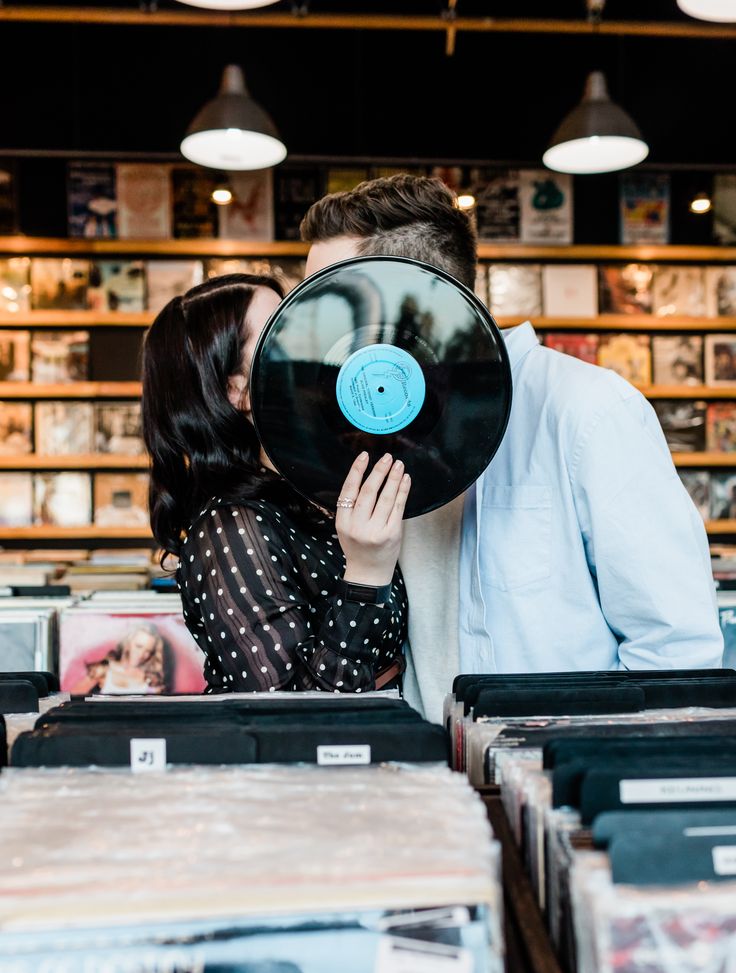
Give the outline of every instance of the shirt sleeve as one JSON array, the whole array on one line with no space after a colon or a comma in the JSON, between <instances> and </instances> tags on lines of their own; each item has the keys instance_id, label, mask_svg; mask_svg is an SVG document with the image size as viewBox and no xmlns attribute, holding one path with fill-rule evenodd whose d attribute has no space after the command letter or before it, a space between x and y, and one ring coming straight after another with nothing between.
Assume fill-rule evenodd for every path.
<instances>
[{"instance_id":1,"label":"shirt sleeve","mask_svg":"<svg viewBox=\"0 0 736 973\"><path fill-rule=\"evenodd\" d=\"M625 669L718 667L722 664L723 641L719 626L707 537L703 521L678 477L654 410L638 391L633 393L602 416L580 444L571 469L571 480L590 570L597 584L601 608L610 627L619 640L619 659Z\"/></svg>"},{"instance_id":2,"label":"shirt sleeve","mask_svg":"<svg viewBox=\"0 0 736 973\"><path fill-rule=\"evenodd\" d=\"M335 591L337 578L321 591L320 613L310 599L305 577L316 578L313 552L301 551L279 522L263 508L240 505L213 509L194 531L197 548L192 568L200 562L193 576L203 584L200 604L209 653L215 653L226 684L234 691L261 691L288 687L360 693L375 688L375 673L390 664L402 648L392 636L400 628L395 591L385 606L364 605L343 600Z\"/></svg>"}]
</instances>

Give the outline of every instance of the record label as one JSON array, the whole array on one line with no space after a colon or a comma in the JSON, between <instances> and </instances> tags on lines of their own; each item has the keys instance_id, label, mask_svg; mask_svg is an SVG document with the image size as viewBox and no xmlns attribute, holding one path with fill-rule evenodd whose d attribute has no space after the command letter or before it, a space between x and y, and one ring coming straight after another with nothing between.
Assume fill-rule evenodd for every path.
<instances>
[{"instance_id":1,"label":"record label","mask_svg":"<svg viewBox=\"0 0 736 973\"><path fill-rule=\"evenodd\" d=\"M359 349L346 360L338 374L336 388L338 406L347 420L360 430L374 434L389 434L403 429L411 423L419 413L425 400L426 386L421 367L411 354L401 348L386 344L376 344Z\"/></svg>"}]
</instances>

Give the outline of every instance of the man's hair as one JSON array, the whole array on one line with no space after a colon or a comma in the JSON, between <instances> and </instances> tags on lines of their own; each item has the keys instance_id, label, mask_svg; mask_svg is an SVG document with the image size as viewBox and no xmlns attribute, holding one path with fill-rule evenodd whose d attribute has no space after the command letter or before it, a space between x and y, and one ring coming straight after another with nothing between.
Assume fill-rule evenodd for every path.
<instances>
[{"instance_id":1,"label":"man's hair","mask_svg":"<svg viewBox=\"0 0 736 973\"><path fill-rule=\"evenodd\" d=\"M457 207L454 196L440 179L401 174L363 182L351 190L327 195L312 205L302 221L300 229L303 241L312 243L348 236L362 238L358 248L360 255L400 256L420 260L446 271L470 288L474 288L477 256L475 230L469 217Z\"/></svg>"}]
</instances>

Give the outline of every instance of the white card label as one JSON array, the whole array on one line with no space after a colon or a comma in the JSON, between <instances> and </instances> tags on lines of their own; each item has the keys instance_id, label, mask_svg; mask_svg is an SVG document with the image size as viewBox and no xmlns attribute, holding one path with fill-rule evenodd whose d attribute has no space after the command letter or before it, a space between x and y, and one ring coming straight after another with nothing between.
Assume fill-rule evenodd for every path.
<instances>
[{"instance_id":1,"label":"white card label","mask_svg":"<svg viewBox=\"0 0 736 973\"><path fill-rule=\"evenodd\" d=\"M624 804L646 803L711 802L736 800L736 777L703 777L695 778L646 779L621 780L619 786L620 800Z\"/></svg>"},{"instance_id":2,"label":"white card label","mask_svg":"<svg viewBox=\"0 0 736 973\"><path fill-rule=\"evenodd\" d=\"M165 770L167 761L166 744L166 738L131 738L130 743L130 760L131 768L134 773L141 773Z\"/></svg>"},{"instance_id":3,"label":"white card label","mask_svg":"<svg viewBox=\"0 0 736 973\"><path fill-rule=\"evenodd\" d=\"M371 745L318 745L317 750L317 764L326 766L351 765L366 765L371 763Z\"/></svg>"},{"instance_id":4,"label":"white card label","mask_svg":"<svg viewBox=\"0 0 736 973\"><path fill-rule=\"evenodd\" d=\"M473 973L475 966L472 953L467 949L447 946L391 936L383 936L379 941L375 964L374 973Z\"/></svg>"},{"instance_id":5,"label":"white card label","mask_svg":"<svg viewBox=\"0 0 736 973\"><path fill-rule=\"evenodd\" d=\"M718 875L736 876L736 845L731 845L727 846L714 846L712 850L713 864L714 872Z\"/></svg>"}]
</instances>

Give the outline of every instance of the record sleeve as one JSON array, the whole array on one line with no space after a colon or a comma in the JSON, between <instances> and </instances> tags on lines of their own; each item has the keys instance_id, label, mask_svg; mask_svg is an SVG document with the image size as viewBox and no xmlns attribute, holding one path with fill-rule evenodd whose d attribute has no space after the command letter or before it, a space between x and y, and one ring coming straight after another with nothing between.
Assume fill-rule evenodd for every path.
<instances>
[{"instance_id":1,"label":"record sleeve","mask_svg":"<svg viewBox=\"0 0 736 973\"><path fill-rule=\"evenodd\" d=\"M707 414L707 430L706 434L707 450L714 452L736 452L736 403L730 402L712 403L708 405Z\"/></svg>"},{"instance_id":2,"label":"record sleeve","mask_svg":"<svg viewBox=\"0 0 736 973\"><path fill-rule=\"evenodd\" d=\"M35 433L36 453L46 456L82 454L94 453L93 434L94 405L90 402L58 402L37 402L35 406Z\"/></svg>"},{"instance_id":3,"label":"record sleeve","mask_svg":"<svg viewBox=\"0 0 736 973\"><path fill-rule=\"evenodd\" d=\"M253 416L259 438L275 467L295 489L322 506L334 508L344 478L359 452L366 449L373 463L387 452L404 461L412 480L406 516L415 516L446 503L464 491L488 465L505 432L511 401L510 372L504 341L490 314L472 292L438 269L405 258L361 257L333 265L309 277L278 306L261 335L253 357L251 380Z\"/></svg>"},{"instance_id":4,"label":"record sleeve","mask_svg":"<svg viewBox=\"0 0 736 973\"><path fill-rule=\"evenodd\" d=\"M95 407L95 425L94 440L95 450L100 453L133 456L145 454L145 445L143 441L141 427L141 402L96 402Z\"/></svg>"},{"instance_id":5,"label":"record sleeve","mask_svg":"<svg viewBox=\"0 0 736 973\"><path fill-rule=\"evenodd\" d=\"M33 332L31 343L32 358L31 363L32 381L38 383L69 383L87 380L88 374L89 350L89 331L41 331Z\"/></svg>"},{"instance_id":6,"label":"record sleeve","mask_svg":"<svg viewBox=\"0 0 736 973\"><path fill-rule=\"evenodd\" d=\"M597 271L595 265L557 265L551 264L543 266L544 314L548 317L577 317L592 318L598 315Z\"/></svg>"},{"instance_id":7,"label":"record sleeve","mask_svg":"<svg viewBox=\"0 0 736 973\"><path fill-rule=\"evenodd\" d=\"M488 306L495 315L502 317L534 318L542 314L542 269L540 265L528 264L491 264L488 268L488 281L489 297Z\"/></svg>"},{"instance_id":8,"label":"record sleeve","mask_svg":"<svg viewBox=\"0 0 736 973\"><path fill-rule=\"evenodd\" d=\"M653 353L653 379L655 384L668 385L702 385L704 380L703 363L703 340L701 336L693 335L670 336L666 335L656 335L652 337Z\"/></svg>"},{"instance_id":9,"label":"record sleeve","mask_svg":"<svg viewBox=\"0 0 736 973\"><path fill-rule=\"evenodd\" d=\"M23 472L0 472L0 525L12 527L21 526L28 526L32 523L33 511L32 474Z\"/></svg>"},{"instance_id":10,"label":"record sleeve","mask_svg":"<svg viewBox=\"0 0 736 973\"><path fill-rule=\"evenodd\" d=\"M555 351L566 354L591 364L598 364L599 334L588 334L556 332L551 332L545 336L544 341L545 346Z\"/></svg>"},{"instance_id":11,"label":"record sleeve","mask_svg":"<svg viewBox=\"0 0 736 973\"><path fill-rule=\"evenodd\" d=\"M571 175L550 172L544 168L540 170L521 170L520 176L521 222L521 242L527 244L570 245L573 241L573 184Z\"/></svg>"},{"instance_id":12,"label":"record sleeve","mask_svg":"<svg viewBox=\"0 0 736 973\"><path fill-rule=\"evenodd\" d=\"M736 316L736 267L730 266L705 267L706 313L710 317L725 316Z\"/></svg>"},{"instance_id":13,"label":"record sleeve","mask_svg":"<svg viewBox=\"0 0 736 973\"><path fill-rule=\"evenodd\" d=\"M474 211L479 242L508 243L519 243L521 235L520 175L518 171L499 172L495 171L472 170L470 190L476 201Z\"/></svg>"},{"instance_id":14,"label":"record sleeve","mask_svg":"<svg viewBox=\"0 0 736 973\"><path fill-rule=\"evenodd\" d=\"M32 258L31 269L32 304L34 309L84 310L87 306L87 292L89 280L89 261L67 258Z\"/></svg>"},{"instance_id":15,"label":"record sleeve","mask_svg":"<svg viewBox=\"0 0 736 973\"><path fill-rule=\"evenodd\" d=\"M30 332L0 329L0 381L28 381L30 377Z\"/></svg>"},{"instance_id":16,"label":"record sleeve","mask_svg":"<svg viewBox=\"0 0 736 973\"><path fill-rule=\"evenodd\" d=\"M18 202L16 184L16 167L14 163L9 161L5 161L0 169L0 235L13 235L19 232L18 213Z\"/></svg>"},{"instance_id":17,"label":"record sleeve","mask_svg":"<svg viewBox=\"0 0 736 973\"><path fill-rule=\"evenodd\" d=\"M651 265L631 263L624 265L599 266L600 314L648 314L652 312L652 281L654 272Z\"/></svg>"},{"instance_id":18,"label":"record sleeve","mask_svg":"<svg viewBox=\"0 0 736 973\"><path fill-rule=\"evenodd\" d=\"M101 162L75 162L68 163L67 174L68 227L70 237L95 238L113 238L117 236L117 207L115 169L114 164Z\"/></svg>"},{"instance_id":19,"label":"record sleeve","mask_svg":"<svg viewBox=\"0 0 736 973\"><path fill-rule=\"evenodd\" d=\"M685 470L678 473L680 479L693 502L704 520L711 519L711 475L706 472Z\"/></svg>"},{"instance_id":20,"label":"record sleeve","mask_svg":"<svg viewBox=\"0 0 736 973\"><path fill-rule=\"evenodd\" d=\"M736 175L727 173L719 173L714 176L713 189L713 232L717 243L729 245L736 242Z\"/></svg>"},{"instance_id":21,"label":"record sleeve","mask_svg":"<svg viewBox=\"0 0 736 973\"><path fill-rule=\"evenodd\" d=\"M317 167L295 166L280 166L275 172L277 205L276 210L276 238L280 240L300 240L300 224L309 207L324 194L324 182L323 171Z\"/></svg>"},{"instance_id":22,"label":"record sleeve","mask_svg":"<svg viewBox=\"0 0 736 973\"><path fill-rule=\"evenodd\" d=\"M362 182L368 180L368 172L367 168L336 168L330 167L327 171L327 183L326 194L330 195L334 193L350 191L356 187Z\"/></svg>"},{"instance_id":23,"label":"record sleeve","mask_svg":"<svg viewBox=\"0 0 736 973\"><path fill-rule=\"evenodd\" d=\"M706 447L705 441L706 419L706 403L701 401L665 400L657 400L652 403L663 430L668 446L672 452L702 452Z\"/></svg>"},{"instance_id":24,"label":"record sleeve","mask_svg":"<svg viewBox=\"0 0 736 973\"><path fill-rule=\"evenodd\" d=\"M219 237L229 239L256 240L270 241L274 239L274 222L272 169L247 172L230 172L229 181L233 194L233 200L228 206L218 206L219 228Z\"/></svg>"},{"instance_id":25,"label":"record sleeve","mask_svg":"<svg viewBox=\"0 0 736 973\"><path fill-rule=\"evenodd\" d=\"M702 267L682 266L661 266L654 269L652 307L654 314L661 317L672 316L703 316L705 312L705 275Z\"/></svg>"},{"instance_id":26,"label":"record sleeve","mask_svg":"<svg viewBox=\"0 0 736 973\"><path fill-rule=\"evenodd\" d=\"M0 312L10 314L29 311L31 307L31 293L30 274L31 260L27 257L13 257L5 259L0 259Z\"/></svg>"},{"instance_id":27,"label":"record sleeve","mask_svg":"<svg viewBox=\"0 0 736 973\"><path fill-rule=\"evenodd\" d=\"M716 386L732 385L736 383L736 334L712 334L705 336L705 379L707 385Z\"/></svg>"},{"instance_id":28,"label":"record sleeve","mask_svg":"<svg viewBox=\"0 0 736 973\"><path fill-rule=\"evenodd\" d=\"M86 473L69 472L49 473L43 472L34 475L34 523L42 525L73 527L90 525L91 520L91 488L90 475Z\"/></svg>"},{"instance_id":29,"label":"record sleeve","mask_svg":"<svg viewBox=\"0 0 736 973\"><path fill-rule=\"evenodd\" d=\"M620 212L620 236L622 245L631 245L644 243L655 244L669 244L670 180L669 174L661 174L636 172L620 175L619 180Z\"/></svg>"},{"instance_id":30,"label":"record sleeve","mask_svg":"<svg viewBox=\"0 0 736 973\"><path fill-rule=\"evenodd\" d=\"M217 236L219 206L212 201L212 194L218 184L214 174L199 167L175 166L172 173L173 217L173 238L206 238L211 239Z\"/></svg>"},{"instance_id":31,"label":"record sleeve","mask_svg":"<svg viewBox=\"0 0 736 973\"><path fill-rule=\"evenodd\" d=\"M119 163L116 168L118 207L118 231L120 238L132 238L165 239L171 237L171 189L170 166L166 165L144 163L126 164Z\"/></svg>"},{"instance_id":32,"label":"record sleeve","mask_svg":"<svg viewBox=\"0 0 736 973\"><path fill-rule=\"evenodd\" d=\"M711 478L711 520L727 520L736 519L736 475L729 473L712 473Z\"/></svg>"},{"instance_id":33,"label":"record sleeve","mask_svg":"<svg viewBox=\"0 0 736 973\"><path fill-rule=\"evenodd\" d=\"M88 305L90 310L99 311L137 312L145 310L145 266L143 261L107 261L93 261L90 270L90 283L88 291Z\"/></svg>"},{"instance_id":34,"label":"record sleeve","mask_svg":"<svg viewBox=\"0 0 736 973\"><path fill-rule=\"evenodd\" d=\"M624 333L622 334L610 334L601 336L599 347L598 364L602 367L611 369L628 381L636 385L645 386L651 384L651 354L649 336Z\"/></svg>"},{"instance_id":35,"label":"record sleeve","mask_svg":"<svg viewBox=\"0 0 736 973\"><path fill-rule=\"evenodd\" d=\"M18 403L10 401L1 401L0 406L0 456L14 456L26 454L32 451L31 433L32 419L32 406L28 403Z\"/></svg>"},{"instance_id":36,"label":"record sleeve","mask_svg":"<svg viewBox=\"0 0 736 973\"><path fill-rule=\"evenodd\" d=\"M192 287L202 282L203 278L203 265L201 261L195 260L152 260L146 262L147 294L147 308L157 314L167 303L175 297L183 295Z\"/></svg>"},{"instance_id":37,"label":"record sleeve","mask_svg":"<svg viewBox=\"0 0 736 973\"><path fill-rule=\"evenodd\" d=\"M148 527L150 523L148 512L148 475L144 473L96 473L94 480L94 524L106 527Z\"/></svg>"}]
</instances>

